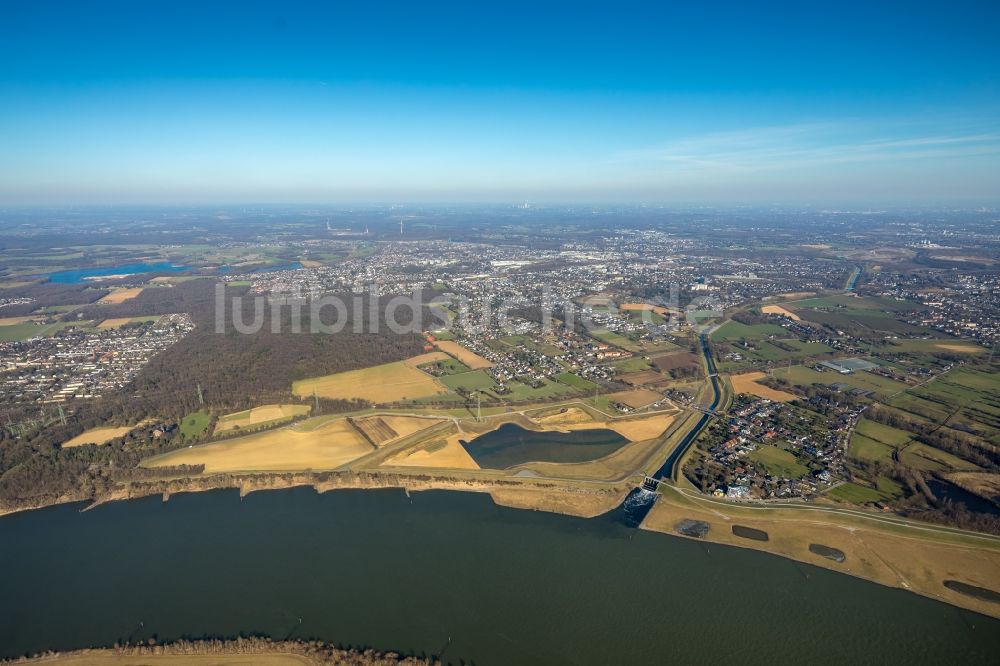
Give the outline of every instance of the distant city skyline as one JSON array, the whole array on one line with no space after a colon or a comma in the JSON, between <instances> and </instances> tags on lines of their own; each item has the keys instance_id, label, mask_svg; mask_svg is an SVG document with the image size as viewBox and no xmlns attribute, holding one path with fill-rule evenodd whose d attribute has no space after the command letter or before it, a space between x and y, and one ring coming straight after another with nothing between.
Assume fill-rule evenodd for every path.
<instances>
[{"instance_id":1,"label":"distant city skyline","mask_svg":"<svg viewBox=\"0 0 1000 666\"><path fill-rule=\"evenodd\" d=\"M67 4L45 1L7 3L0 31L0 204L284 202L650 202L871 204L994 204L1000 202L1000 6L986 2L867 3L719 3L710 11L699 6L659 7L651 3L596 5L573 3L352 3L129 3Z\"/></svg>"}]
</instances>

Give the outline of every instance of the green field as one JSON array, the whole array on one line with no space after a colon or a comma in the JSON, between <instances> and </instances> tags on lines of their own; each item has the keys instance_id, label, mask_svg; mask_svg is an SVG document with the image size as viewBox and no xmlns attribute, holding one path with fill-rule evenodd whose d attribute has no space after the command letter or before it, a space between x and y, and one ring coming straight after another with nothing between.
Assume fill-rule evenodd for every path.
<instances>
[{"instance_id":1,"label":"green field","mask_svg":"<svg viewBox=\"0 0 1000 666\"><path fill-rule=\"evenodd\" d=\"M809 472L808 468L800 463L794 454L778 447L769 445L764 445L751 453L749 457L764 466L768 474L793 479L801 478Z\"/></svg>"},{"instance_id":2,"label":"green field","mask_svg":"<svg viewBox=\"0 0 1000 666\"><path fill-rule=\"evenodd\" d=\"M419 369L426 371L430 368L436 368L444 375L451 375L469 372L471 369L461 362L453 358L449 358L420 365Z\"/></svg>"},{"instance_id":3,"label":"green field","mask_svg":"<svg viewBox=\"0 0 1000 666\"><path fill-rule=\"evenodd\" d=\"M205 410L201 410L196 412L190 413L184 416L180 424L180 431L183 436L187 438L199 437L207 431L211 420L211 415Z\"/></svg>"},{"instance_id":4,"label":"green field","mask_svg":"<svg viewBox=\"0 0 1000 666\"><path fill-rule=\"evenodd\" d=\"M712 340L729 341L743 339L765 339L771 337L786 337L790 333L784 327L772 324L746 325L731 319L715 330L711 336Z\"/></svg>"},{"instance_id":5,"label":"green field","mask_svg":"<svg viewBox=\"0 0 1000 666\"><path fill-rule=\"evenodd\" d=\"M870 502L882 501L888 499L887 495L877 490L849 482L847 482L838 486L827 493L827 496L854 504L862 504Z\"/></svg>"},{"instance_id":6,"label":"green field","mask_svg":"<svg viewBox=\"0 0 1000 666\"><path fill-rule=\"evenodd\" d=\"M440 377L440 382L452 390L463 389L467 391L480 390L488 390L496 387L495 381L487 374L485 370L476 370Z\"/></svg>"},{"instance_id":7,"label":"green field","mask_svg":"<svg viewBox=\"0 0 1000 666\"><path fill-rule=\"evenodd\" d=\"M875 461L877 460L888 461L892 460L893 447L855 432L851 439L849 450L851 456L859 459Z\"/></svg>"},{"instance_id":8,"label":"green field","mask_svg":"<svg viewBox=\"0 0 1000 666\"><path fill-rule=\"evenodd\" d=\"M946 452L922 443L915 443L902 450L899 455L900 461L909 466L920 470L941 472L957 470L976 470L980 468L973 464Z\"/></svg>"},{"instance_id":9,"label":"green field","mask_svg":"<svg viewBox=\"0 0 1000 666\"><path fill-rule=\"evenodd\" d=\"M579 391L589 392L593 392L597 385L590 381L568 372L554 376L555 380Z\"/></svg>"},{"instance_id":10,"label":"green field","mask_svg":"<svg viewBox=\"0 0 1000 666\"><path fill-rule=\"evenodd\" d=\"M859 422L855 433L893 447L897 447L908 442L913 438L911 434L903 430L876 422L863 417Z\"/></svg>"},{"instance_id":11,"label":"green field","mask_svg":"<svg viewBox=\"0 0 1000 666\"><path fill-rule=\"evenodd\" d=\"M773 375L798 386L807 387L814 384L820 384L826 386L840 383L856 388L873 391L881 398L887 397L906 389L908 385L863 371L855 372L845 375L830 370L821 372L800 365L789 368L778 368L774 370Z\"/></svg>"},{"instance_id":12,"label":"green field","mask_svg":"<svg viewBox=\"0 0 1000 666\"><path fill-rule=\"evenodd\" d=\"M587 332L590 336L598 340L631 352L639 352L641 348L636 342L620 334L602 329L598 329Z\"/></svg>"},{"instance_id":13,"label":"green field","mask_svg":"<svg viewBox=\"0 0 1000 666\"><path fill-rule=\"evenodd\" d=\"M44 337L51 336L64 329L72 326L85 327L90 327L93 323L89 321L75 321L73 322L56 322L48 324L36 324L28 322L4 326L0 326L0 341L19 341L26 340L33 337Z\"/></svg>"},{"instance_id":14,"label":"green field","mask_svg":"<svg viewBox=\"0 0 1000 666\"><path fill-rule=\"evenodd\" d=\"M504 399L512 401L519 401L546 398L576 392L575 389L560 383L545 380L539 388L533 388L525 384L518 382L511 382L506 385L511 391L501 395Z\"/></svg>"}]
</instances>

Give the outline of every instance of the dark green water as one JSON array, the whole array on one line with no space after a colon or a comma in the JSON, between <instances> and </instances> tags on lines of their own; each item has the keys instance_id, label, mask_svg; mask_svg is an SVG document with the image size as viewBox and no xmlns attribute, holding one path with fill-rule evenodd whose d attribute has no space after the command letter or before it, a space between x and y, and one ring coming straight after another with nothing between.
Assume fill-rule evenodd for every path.
<instances>
[{"instance_id":1,"label":"dark green water","mask_svg":"<svg viewBox=\"0 0 1000 666\"><path fill-rule=\"evenodd\" d=\"M438 492L415 494L411 501L398 491L343 491L321 495L304 489L253 494L243 500L229 491L114 503L82 514L72 505L0 518L0 655L11 656L40 649L106 645L123 638L223 636L257 632L277 637L320 637L339 644L431 654L445 649L445 661L484 664L709 663L720 660L757 663L996 663L1000 650L1000 622L914 595L764 554L628 529L608 519L587 520L496 507L486 495Z\"/></svg>"},{"instance_id":2,"label":"dark green water","mask_svg":"<svg viewBox=\"0 0 1000 666\"><path fill-rule=\"evenodd\" d=\"M611 429L591 429L566 432L529 430L512 423L507 423L494 430L462 444L480 467L492 469L503 469L528 462L550 462L565 463L584 462L598 459L613 453L629 442L626 438Z\"/></svg>"}]
</instances>

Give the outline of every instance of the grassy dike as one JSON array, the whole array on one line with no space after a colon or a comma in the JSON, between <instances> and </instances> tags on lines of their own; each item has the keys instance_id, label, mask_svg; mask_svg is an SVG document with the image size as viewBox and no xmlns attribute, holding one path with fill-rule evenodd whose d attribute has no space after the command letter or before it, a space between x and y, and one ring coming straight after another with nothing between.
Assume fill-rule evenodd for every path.
<instances>
[{"instance_id":1,"label":"grassy dike","mask_svg":"<svg viewBox=\"0 0 1000 666\"><path fill-rule=\"evenodd\" d=\"M684 519L702 521L711 526L704 541L758 550L848 574L885 585L904 589L1000 619L1000 604L955 591L944 586L944 581L956 581L995 591L1000 577L1000 538L907 520L895 516L814 504L785 506L736 504L707 497L671 485L661 485L661 494L641 528L683 537L675 527ZM846 560L839 563L810 551L811 543L843 551ZM760 541L738 536L731 529L735 525L767 532L768 541Z\"/></svg>"}]
</instances>

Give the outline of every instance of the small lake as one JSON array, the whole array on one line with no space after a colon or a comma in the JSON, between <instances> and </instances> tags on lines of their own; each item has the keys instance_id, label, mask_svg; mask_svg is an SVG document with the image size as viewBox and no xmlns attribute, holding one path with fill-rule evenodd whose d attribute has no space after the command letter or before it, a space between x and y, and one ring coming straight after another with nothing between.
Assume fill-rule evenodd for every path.
<instances>
[{"instance_id":1,"label":"small lake","mask_svg":"<svg viewBox=\"0 0 1000 666\"><path fill-rule=\"evenodd\" d=\"M159 272L178 272L188 270L186 266L173 264L169 262L157 262L155 263L131 263L108 267L70 270L52 273L47 276L51 282L65 284L77 284L91 281L96 278L118 275L127 275Z\"/></svg>"},{"instance_id":2,"label":"small lake","mask_svg":"<svg viewBox=\"0 0 1000 666\"><path fill-rule=\"evenodd\" d=\"M544 432L526 429L512 423L507 423L494 430L462 444L480 467L492 469L504 469L527 462L548 462L567 463L584 462L598 459L615 452L630 441L611 429L595 429L577 430L565 433L552 431Z\"/></svg>"},{"instance_id":3,"label":"small lake","mask_svg":"<svg viewBox=\"0 0 1000 666\"><path fill-rule=\"evenodd\" d=\"M631 529L612 516L586 519L499 507L485 494L437 491L406 494L397 490L338 491L322 494L305 488L253 493L241 500L236 490L177 495L165 503L158 497L114 503L80 514L77 504L0 517L0 658L51 648L64 649L131 641L261 633L277 638L319 638L338 644L429 655L444 653L444 662L458 664L666 664L756 663L857 664L994 664L1000 651L1000 621L909 593L763 553Z\"/></svg>"}]
</instances>

